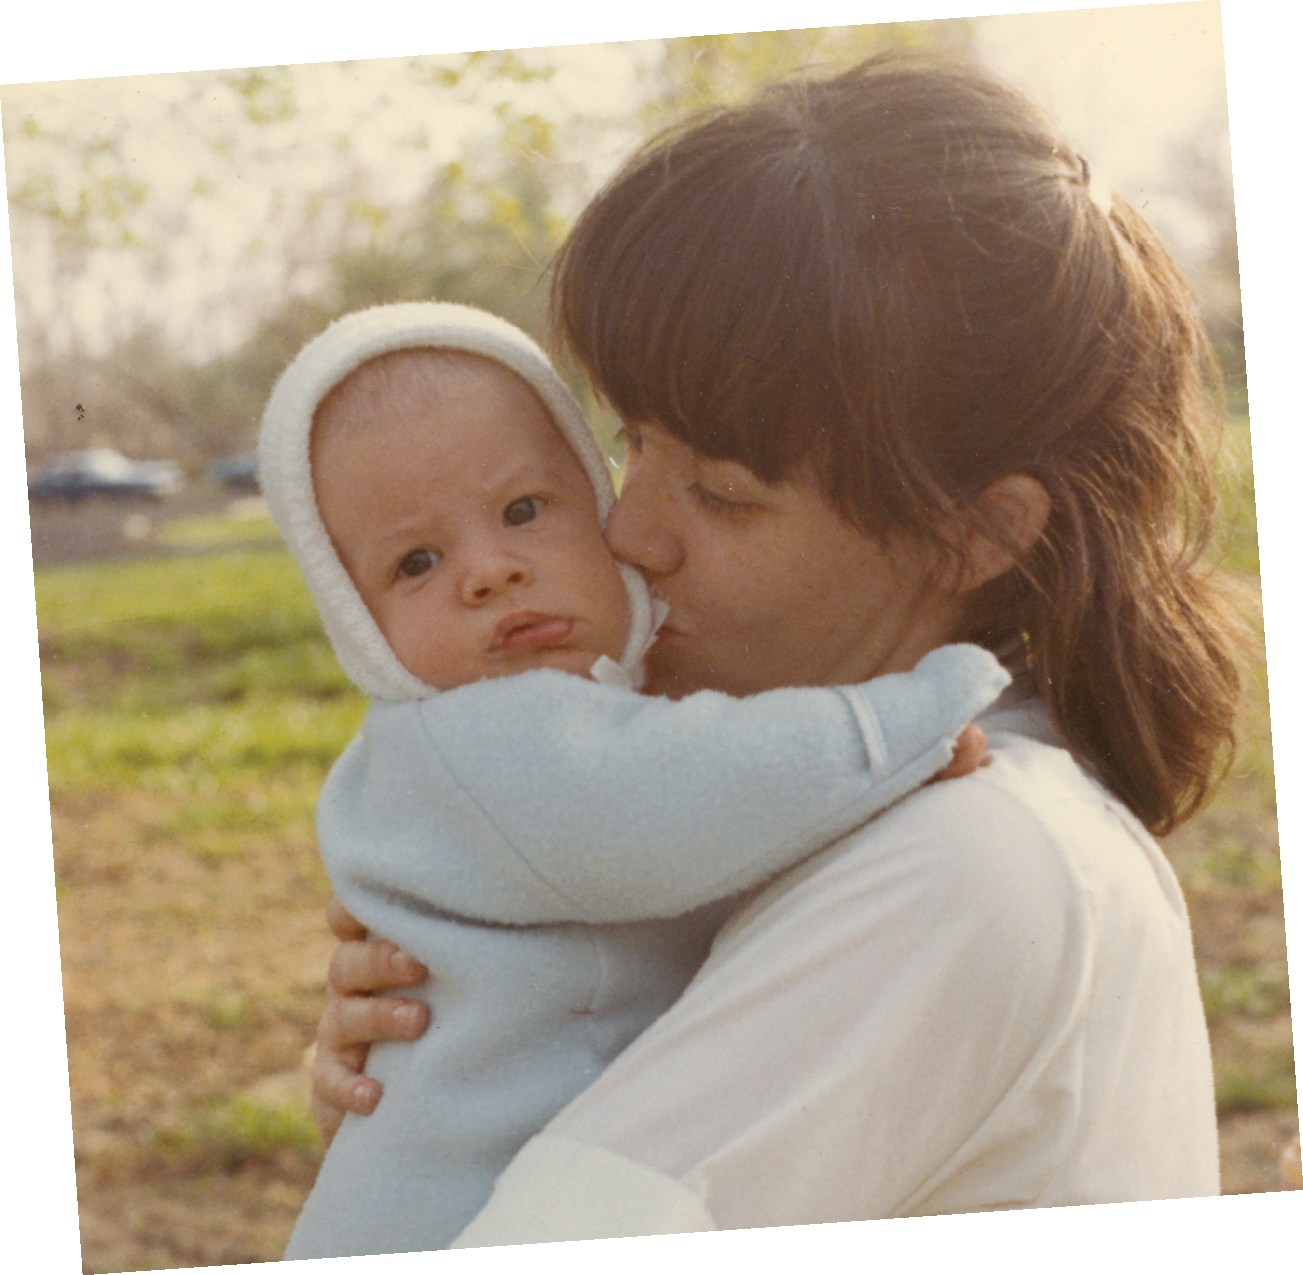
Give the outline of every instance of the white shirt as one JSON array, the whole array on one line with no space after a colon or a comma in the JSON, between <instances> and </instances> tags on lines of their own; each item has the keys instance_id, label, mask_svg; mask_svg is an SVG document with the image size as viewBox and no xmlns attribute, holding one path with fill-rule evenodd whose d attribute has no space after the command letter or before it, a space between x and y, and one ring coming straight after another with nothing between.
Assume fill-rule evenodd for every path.
<instances>
[{"instance_id":1,"label":"white shirt","mask_svg":"<svg viewBox=\"0 0 1303 1275\"><path fill-rule=\"evenodd\" d=\"M1219 1180L1211 1063L1187 916L1176 879L1157 845L1128 811L1056 747L1042 708L1034 703L997 709L982 719L994 760L974 776L928 787L769 885L729 921L685 995L521 1151L456 1247L1218 1194Z\"/></svg>"}]
</instances>

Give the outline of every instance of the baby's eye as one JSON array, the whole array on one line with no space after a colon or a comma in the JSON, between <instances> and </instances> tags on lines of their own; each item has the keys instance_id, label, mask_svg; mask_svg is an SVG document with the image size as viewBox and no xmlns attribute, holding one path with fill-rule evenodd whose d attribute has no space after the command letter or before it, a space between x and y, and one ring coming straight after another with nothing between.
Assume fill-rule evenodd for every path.
<instances>
[{"instance_id":1,"label":"baby's eye","mask_svg":"<svg viewBox=\"0 0 1303 1275\"><path fill-rule=\"evenodd\" d=\"M538 515L542 502L536 497L530 496L521 498L508 505L504 511L504 524L511 526L520 526L533 520Z\"/></svg>"},{"instance_id":2,"label":"baby's eye","mask_svg":"<svg viewBox=\"0 0 1303 1275\"><path fill-rule=\"evenodd\" d=\"M398 573L405 577L416 577L432 569L438 562L440 555L427 549L419 549L409 553L403 558L398 567Z\"/></svg>"}]
</instances>

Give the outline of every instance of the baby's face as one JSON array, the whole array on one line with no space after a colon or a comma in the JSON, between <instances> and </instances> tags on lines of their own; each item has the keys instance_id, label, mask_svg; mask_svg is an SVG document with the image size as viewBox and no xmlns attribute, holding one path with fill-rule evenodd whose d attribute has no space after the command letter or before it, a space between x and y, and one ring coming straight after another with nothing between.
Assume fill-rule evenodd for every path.
<instances>
[{"instance_id":1,"label":"baby's face","mask_svg":"<svg viewBox=\"0 0 1303 1275\"><path fill-rule=\"evenodd\" d=\"M384 356L363 366L327 396L313 417L312 464L318 508L337 553L397 658L415 676L440 690L545 666L585 675L601 654L619 660L629 633L629 599L602 537L594 493L580 463L534 392L516 375L488 359L445 351L413 350Z\"/></svg>"}]
</instances>

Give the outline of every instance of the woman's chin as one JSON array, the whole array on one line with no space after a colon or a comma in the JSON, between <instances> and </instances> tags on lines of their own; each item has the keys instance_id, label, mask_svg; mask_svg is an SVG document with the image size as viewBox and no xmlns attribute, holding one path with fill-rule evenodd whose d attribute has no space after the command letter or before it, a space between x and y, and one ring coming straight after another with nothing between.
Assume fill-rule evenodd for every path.
<instances>
[{"instance_id":1,"label":"woman's chin","mask_svg":"<svg viewBox=\"0 0 1303 1275\"><path fill-rule=\"evenodd\" d=\"M678 700L701 690L720 689L700 679L692 668L685 666L685 662L678 658L659 641L649 653L645 663L645 677L642 689L644 694Z\"/></svg>"}]
</instances>

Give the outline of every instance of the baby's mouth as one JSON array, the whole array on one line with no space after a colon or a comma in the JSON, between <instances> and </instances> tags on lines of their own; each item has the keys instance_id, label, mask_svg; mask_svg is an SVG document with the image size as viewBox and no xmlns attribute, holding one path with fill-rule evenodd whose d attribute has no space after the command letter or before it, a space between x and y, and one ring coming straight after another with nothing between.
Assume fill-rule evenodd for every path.
<instances>
[{"instance_id":1,"label":"baby's mouth","mask_svg":"<svg viewBox=\"0 0 1303 1275\"><path fill-rule=\"evenodd\" d=\"M489 650L514 653L558 646L568 638L574 627L574 620L566 617L530 612L520 612L505 617L496 627Z\"/></svg>"}]
</instances>

